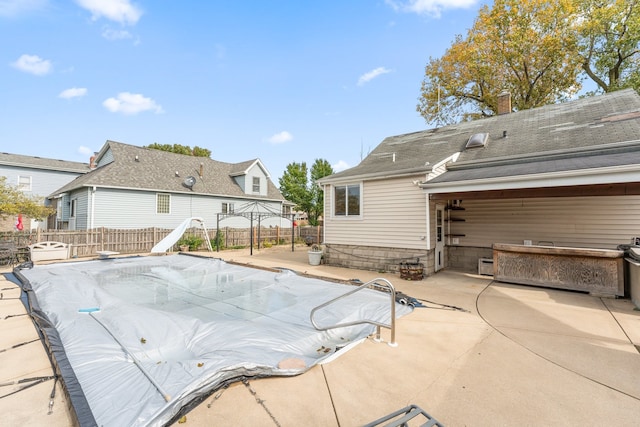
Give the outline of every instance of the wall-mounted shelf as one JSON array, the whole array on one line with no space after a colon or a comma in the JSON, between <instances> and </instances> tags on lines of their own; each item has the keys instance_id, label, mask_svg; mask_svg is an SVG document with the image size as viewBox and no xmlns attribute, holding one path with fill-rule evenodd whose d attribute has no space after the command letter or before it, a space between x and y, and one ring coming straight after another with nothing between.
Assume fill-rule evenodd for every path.
<instances>
[{"instance_id":1,"label":"wall-mounted shelf","mask_svg":"<svg viewBox=\"0 0 640 427\"><path fill-rule=\"evenodd\" d=\"M449 218L444 220L446 221L444 222L465 222L466 220L462 218Z\"/></svg>"},{"instance_id":2,"label":"wall-mounted shelf","mask_svg":"<svg viewBox=\"0 0 640 427\"><path fill-rule=\"evenodd\" d=\"M452 234L445 234L445 236L454 237L464 237L467 235L463 234L456 234L450 233Z\"/></svg>"}]
</instances>

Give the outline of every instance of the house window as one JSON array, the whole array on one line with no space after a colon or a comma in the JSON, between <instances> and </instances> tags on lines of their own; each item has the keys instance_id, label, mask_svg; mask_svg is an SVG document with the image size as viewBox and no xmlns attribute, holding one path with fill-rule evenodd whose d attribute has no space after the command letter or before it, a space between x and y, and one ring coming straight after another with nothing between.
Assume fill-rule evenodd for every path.
<instances>
[{"instance_id":1,"label":"house window","mask_svg":"<svg viewBox=\"0 0 640 427\"><path fill-rule=\"evenodd\" d=\"M75 218L76 216L77 199L72 199L70 202L70 218Z\"/></svg>"},{"instance_id":2,"label":"house window","mask_svg":"<svg viewBox=\"0 0 640 427\"><path fill-rule=\"evenodd\" d=\"M289 215L292 213L291 210L291 206L289 205L283 205L282 208L282 215L288 216Z\"/></svg>"},{"instance_id":3,"label":"house window","mask_svg":"<svg viewBox=\"0 0 640 427\"><path fill-rule=\"evenodd\" d=\"M157 194L156 212L159 214L169 214L170 212L170 194Z\"/></svg>"},{"instance_id":4,"label":"house window","mask_svg":"<svg viewBox=\"0 0 640 427\"><path fill-rule=\"evenodd\" d=\"M361 209L361 189L359 184L339 186L334 187L334 216L359 216Z\"/></svg>"},{"instance_id":5,"label":"house window","mask_svg":"<svg viewBox=\"0 0 640 427\"><path fill-rule=\"evenodd\" d=\"M234 213L234 205L233 203L229 203L223 202L222 205L222 213L225 214L230 214Z\"/></svg>"},{"instance_id":6,"label":"house window","mask_svg":"<svg viewBox=\"0 0 640 427\"><path fill-rule=\"evenodd\" d=\"M18 184L17 186L18 190L25 191L31 191L32 187L31 188L32 185L31 176L18 176Z\"/></svg>"},{"instance_id":7,"label":"house window","mask_svg":"<svg viewBox=\"0 0 640 427\"><path fill-rule=\"evenodd\" d=\"M253 177L253 193L260 193L260 177Z\"/></svg>"}]
</instances>

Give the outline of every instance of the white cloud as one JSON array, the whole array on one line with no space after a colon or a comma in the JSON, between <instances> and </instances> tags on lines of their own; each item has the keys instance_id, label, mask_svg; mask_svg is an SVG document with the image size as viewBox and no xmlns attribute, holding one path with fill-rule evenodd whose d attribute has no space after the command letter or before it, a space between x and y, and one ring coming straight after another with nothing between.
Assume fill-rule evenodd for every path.
<instances>
[{"instance_id":1,"label":"white cloud","mask_svg":"<svg viewBox=\"0 0 640 427\"><path fill-rule=\"evenodd\" d=\"M123 24L135 25L144 12L137 6L132 4L130 0L75 0L79 6L91 12L93 20L97 20L102 17Z\"/></svg>"},{"instance_id":2,"label":"white cloud","mask_svg":"<svg viewBox=\"0 0 640 427\"><path fill-rule=\"evenodd\" d=\"M79 146L77 152L80 154L87 156L91 156L94 154L94 150L91 150L90 148L83 146Z\"/></svg>"},{"instance_id":3,"label":"white cloud","mask_svg":"<svg viewBox=\"0 0 640 427\"><path fill-rule=\"evenodd\" d=\"M341 160L339 160L336 164L332 165L334 172L339 172L347 169L350 167L345 161Z\"/></svg>"},{"instance_id":4,"label":"white cloud","mask_svg":"<svg viewBox=\"0 0 640 427\"><path fill-rule=\"evenodd\" d=\"M77 88L73 88L67 89L63 91L58 95L59 97L64 99L68 99L85 96L87 93L87 89L85 88Z\"/></svg>"},{"instance_id":5,"label":"white cloud","mask_svg":"<svg viewBox=\"0 0 640 427\"><path fill-rule=\"evenodd\" d=\"M159 114L164 112L161 106L156 103L153 99L147 98L140 94L134 94L127 92L123 92L118 94L117 98L108 98L103 102L103 106L108 110L115 113L121 113L131 115L146 111L152 111Z\"/></svg>"},{"instance_id":6,"label":"white cloud","mask_svg":"<svg viewBox=\"0 0 640 427\"><path fill-rule=\"evenodd\" d=\"M129 39L133 37L129 31L123 30L115 30L108 27L104 27L102 34L103 38L111 41Z\"/></svg>"},{"instance_id":7,"label":"white cloud","mask_svg":"<svg viewBox=\"0 0 640 427\"><path fill-rule=\"evenodd\" d=\"M52 68L51 62L49 60L45 60L36 55L31 55L23 54L19 59L10 64L14 67L22 71L36 75L44 75L50 72Z\"/></svg>"},{"instance_id":8,"label":"white cloud","mask_svg":"<svg viewBox=\"0 0 640 427\"><path fill-rule=\"evenodd\" d=\"M439 18L444 10L449 9L469 8L475 6L478 2L478 0L385 0L386 3L396 11L428 15L437 18Z\"/></svg>"},{"instance_id":9,"label":"white cloud","mask_svg":"<svg viewBox=\"0 0 640 427\"><path fill-rule=\"evenodd\" d=\"M392 71L384 67L379 67L366 73L361 76L360 77L358 81L358 86L361 86L367 83L377 77L381 75L386 74L391 72Z\"/></svg>"},{"instance_id":10,"label":"white cloud","mask_svg":"<svg viewBox=\"0 0 640 427\"><path fill-rule=\"evenodd\" d=\"M24 13L26 13L37 10L42 9L47 6L49 0L0 0L0 16L9 17L14 17Z\"/></svg>"},{"instance_id":11,"label":"white cloud","mask_svg":"<svg viewBox=\"0 0 640 427\"><path fill-rule=\"evenodd\" d=\"M292 140L294 136L290 133L286 131L282 131L282 132L276 134L272 136L267 141L273 144L281 144Z\"/></svg>"}]
</instances>

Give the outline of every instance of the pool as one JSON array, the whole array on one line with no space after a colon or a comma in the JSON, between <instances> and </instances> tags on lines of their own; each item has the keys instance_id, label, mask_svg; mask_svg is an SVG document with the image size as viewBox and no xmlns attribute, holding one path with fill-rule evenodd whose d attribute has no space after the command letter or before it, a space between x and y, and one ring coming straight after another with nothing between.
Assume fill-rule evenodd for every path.
<instances>
[{"instance_id":1,"label":"pool","mask_svg":"<svg viewBox=\"0 0 640 427\"><path fill-rule=\"evenodd\" d=\"M29 308L44 338L73 407L73 415L80 425L123 426L164 425L174 421L209 395L227 384L247 378L297 375L340 354L374 332L376 327L366 323L322 331L315 328L310 319L310 312L327 301L350 292L354 286L299 275L287 270L273 271L230 264L218 259L185 255L120 258L41 265L15 270L28 297ZM317 311L313 320L320 325L349 324L364 319L388 324L391 320L390 294L364 288ZM409 313L412 307L396 304L396 318Z\"/></svg>"}]
</instances>

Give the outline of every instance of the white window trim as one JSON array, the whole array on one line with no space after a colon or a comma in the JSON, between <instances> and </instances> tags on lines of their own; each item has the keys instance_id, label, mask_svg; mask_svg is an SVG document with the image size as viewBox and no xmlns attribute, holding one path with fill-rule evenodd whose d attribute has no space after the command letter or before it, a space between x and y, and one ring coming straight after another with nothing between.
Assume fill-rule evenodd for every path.
<instances>
[{"instance_id":1,"label":"white window trim","mask_svg":"<svg viewBox=\"0 0 640 427\"><path fill-rule=\"evenodd\" d=\"M22 175L18 175L17 182L17 186L18 190L23 191L29 192L32 191L32 176ZM21 179L28 179L28 185L24 185L21 183Z\"/></svg>"},{"instance_id":2,"label":"white window trim","mask_svg":"<svg viewBox=\"0 0 640 427\"><path fill-rule=\"evenodd\" d=\"M260 194L261 192L261 185L262 181L259 176L253 176L252 179L252 193L255 194ZM255 188L256 187L255 180L257 179L258 181L257 185L258 187L257 192Z\"/></svg>"},{"instance_id":3,"label":"white window trim","mask_svg":"<svg viewBox=\"0 0 640 427\"><path fill-rule=\"evenodd\" d=\"M170 215L171 213L171 194L169 193L156 193L156 214L159 215ZM168 196L168 212L159 212L159 198L161 195L164 196Z\"/></svg>"},{"instance_id":4,"label":"white window trim","mask_svg":"<svg viewBox=\"0 0 640 427\"><path fill-rule=\"evenodd\" d=\"M221 213L224 214L234 214L235 212L235 203L231 202L222 202L221 205ZM225 209L225 204L226 206L226 212Z\"/></svg>"},{"instance_id":5,"label":"white window trim","mask_svg":"<svg viewBox=\"0 0 640 427\"><path fill-rule=\"evenodd\" d=\"M352 182L336 185L331 185L331 218L337 220L344 221L363 220L363 182ZM359 215L336 215L335 212L336 201L335 198L335 187L345 187L354 186L359 185L360 200L359 201Z\"/></svg>"},{"instance_id":6,"label":"white window trim","mask_svg":"<svg viewBox=\"0 0 640 427\"><path fill-rule=\"evenodd\" d=\"M69 201L69 218L76 218L77 214L77 198L74 198Z\"/></svg>"}]
</instances>

